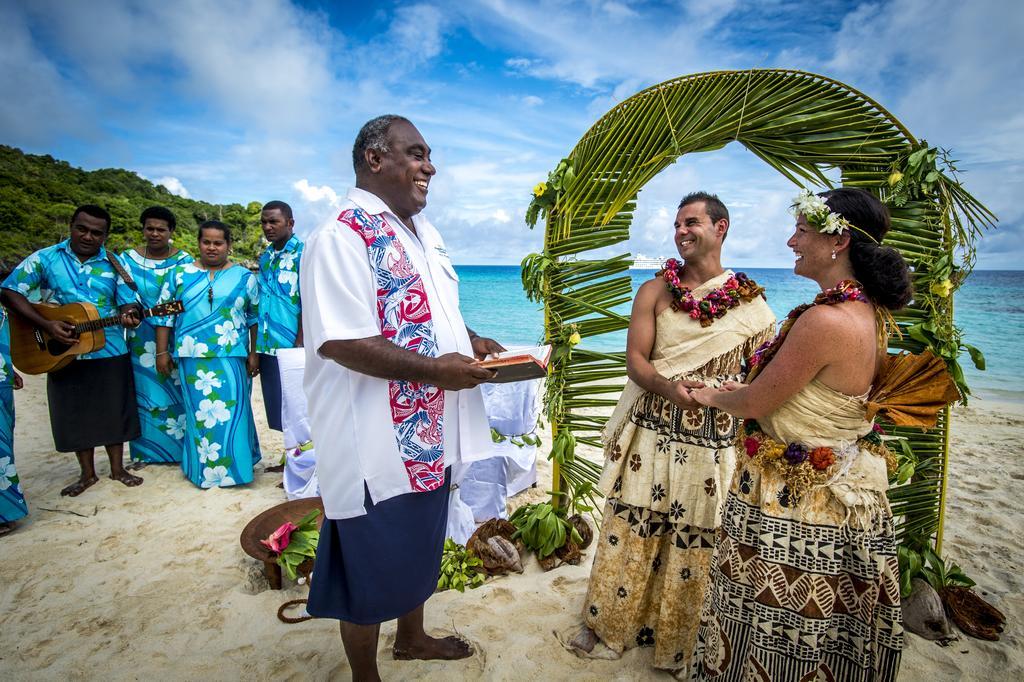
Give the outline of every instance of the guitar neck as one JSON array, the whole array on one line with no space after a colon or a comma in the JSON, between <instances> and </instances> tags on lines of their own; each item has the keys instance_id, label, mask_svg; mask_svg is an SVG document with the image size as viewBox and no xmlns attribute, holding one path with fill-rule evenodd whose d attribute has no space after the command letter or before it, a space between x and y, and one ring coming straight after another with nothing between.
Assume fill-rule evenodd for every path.
<instances>
[{"instance_id":1,"label":"guitar neck","mask_svg":"<svg viewBox=\"0 0 1024 682\"><path fill-rule=\"evenodd\" d=\"M121 325L121 316L118 314L81 323L75 324L75 331L78 333L94 331L112 326ZM153 309L147 309L142 311L141 315L142 319L153 316Z\"/></svg>"}]
</instances>

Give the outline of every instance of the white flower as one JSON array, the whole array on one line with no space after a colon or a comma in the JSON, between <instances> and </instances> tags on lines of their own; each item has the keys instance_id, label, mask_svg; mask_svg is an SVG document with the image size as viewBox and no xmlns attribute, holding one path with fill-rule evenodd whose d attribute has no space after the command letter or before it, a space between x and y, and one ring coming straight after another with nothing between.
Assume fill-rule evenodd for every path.
<instances>
[{"instance_id":1,"label":"white flower","mask_svg":"<svg viewBox=\"0 0 1024 682\"><path fill-rule=\"evenodd\" d=\"M208 346L204 343L196 341L194 337L185 335L179 343L178 352L181 357L202 357L206 355L208 351Z\"/></svg>"},{"instance_id":2,"label":"white flower","mask_svg":"<svg viewBox=\"0 0 1024 682\"><path fill-rule=\"evenodd\" d=\"M201 463L214 462L220 458L219 452L221 448L220 443L210 443L206 437L203 437L198 445L198 449L199 459Z\"/></svg>"},{"instance_id":3,"label":"white flower","mask_svg":"<svg viewBox=\"0 0 1024 682\"><path fill-rule=\"evenodd\" d=\"M239 333L234 322L230 319L221 324L215 325L215 332L219 335L218 340L218 344L224 347L228 347L237 343L239 339Z\"/></svg>"},{"instance_id":4,"label":"white flower","mask_svg":"<svg viewBox=\"0 0 1024 682\"><path fill-rule=\"evenodd\" d=\"M298 273L291 271L281 271L278 275L278 280L280 283L289 285L289 296L295 296L298 290Z\"/></svg>"},{"instance_id":5,"label":"white flower","mask_svg":"<svg viewBox=\"0 0 1024 682\"><path fill-rule=\"evenodd\" d=\"M158 301L163 302L169 302L171 298L170 287L170 282L165 281L161 289Z\"/></svg>"},{"instance_id":6,"label":"white flower","mask_svg":"<svg viewBox=\"0 0 1024 682\"><path fill-rule=\"evenodd\" d=\"M176 418L167 418L165 421L164 429L167 434L177 440L181 440L185 436L186 422L186 418L184 413Z\"/></svg>"},{"instance_id":7,"label":"white flower","mask_svg":"<svg viewBox=\"0 0 1024 682\"><path fill-rule=\"evenodd\" d=\"M145 368L151 368L155 366L156 349L156 345L154 341L148 341L144 343L143 352L139 359L140 365Z\"/></svg>"},{"instance_id":8,"label":"white flower","mask_svg":"<svg viewBox=\"0 0 1024 682\"><path fill-rule=\"evenodd\" d=\"M5 490L11 486L12 484L10 479L14 478L17 474L16 468L10 456L0 458L0 491Z\"/></svg>"},{"instance_id":9,"label":"white flower","mask_svg":"<svg viewBox=\"0 0 1024 682\"><path fill-rule=\"evenodd\" d=\"M37 251L28 256L22 263L21 268L26 271L32 271L37 269L41 269L41 261Z\"/></svg>"},{"instance_id":10,"label":"white flower","mask_svg":"<svg viewBox=\"0 0 1024 682\"><path fill-rule=\"evenodd\" d=\"M199 408L195 413L195 417L197 421L203 423L204 427L208 429L213 427L220 423L227 422L230 418L230 414L224 401L218 399L216 400L204 399L199 403Z\"/></svg>"},{"instance_id":11,"label":"white flower","mask_svg":"<svg viewBox=\"0 0 1024 682\"><path fill-rule=\"evenodd\" d=\"M819 229L820 233L837 234L835 235L841 234L846 227L846 222L842 217L835 213L829 212L826 217L823 224Z\"/></svg>"},{"instance_id":12,"label":"white flower","mask_svg":"<svg viewBox=\"0 0 1024 682\"><path fill-rule=\"evenodd\" d=\"M0 355L0 381L6 381L7 377L6 363L2 355Z\"/></svg>"},{"instance_id":13,"label":"white flower","mask_svg":"<svg viewBox=\"0 0 1024 682\"><path fill-rule=\"evenodd\" d=\"M294 263L296 254L292 252L282 252L280 256L279 263L280 263L279 268L282 270L292 270L294 267ZM279 279L279 281L285 281L280 279Z\"/></svg>"},{"instance_id":14,"label":"white flower","mask_svg":"<svg viewBox=\"0 0 1024 682\"><path fill-rule=\"evenodd\" d=\"M235 485L235 481L231 477L227 475L227 469L223 466L205 467L203 472L204 480L201 484L201 488L210 488L215 486L224 487Z\"/></svg>"},{"instance_id":15,"label":"white flower","mask_svg":"<svg viewBox=\"0 0 1024 682\"><path fill-rule=\"evenodd\" d=\"M31 288L29 284L25 282L18 283L18 292L27 297L30 294Z\"/></svg>"},{"instance_id":16,"label":"white flower","mask_svg":"<svg viewBox=\"0 0 1024 682\"><path fill-rule=\"evenodd\" d=\"M188 273L190 274L200 272L200 270L194 262L190 262L181 266L184 273Z\"/></svg>"},{"instance_id":17,"label":"white flower","mask_svg":"<svg viewBox=\"0 0 1024 682\"><path fill-rule=\"evenodd\" d=\"M207 397L213 389L222 387L222 383L215 371L205 371L200 368L197 372L197 379L194 383L195 390L200 391Z\"/></svg>"},{"instance_id":18,"label":"white flower","mask_svg":"<svg viewBox=\"0 0 1024 682\"><path fill-rule=\"evenodd\" d=\"M180 377L179 372L177 367L173 367L170 377L174 385L180 387L181 385Z\"/></svg>"}]
</instances>

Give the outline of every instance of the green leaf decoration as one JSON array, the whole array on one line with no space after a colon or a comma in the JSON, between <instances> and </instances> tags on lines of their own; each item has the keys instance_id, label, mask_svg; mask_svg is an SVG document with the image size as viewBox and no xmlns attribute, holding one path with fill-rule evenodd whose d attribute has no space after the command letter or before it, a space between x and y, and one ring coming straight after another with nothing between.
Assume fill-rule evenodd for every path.
<instances>
[{"instance_id":1,"label":"green leaf decoration","mask_svg":"<svg viewBox=\"0 0 1024 682\"><path fill-rule=\"evenodd\" d=\"M996 224L996 216L963 187L950 152L915 138L901 122L870 97L832 78L794 70L753 69L694 74L659 83L621 102L599 119L537 187L526 216L530 224L544 218L543 250L523 260L522 283L529 299L544 303L544 341L554 347L544 401L545 413L552 426L553 489L567 494L552 496L552 504L595 508L601 465L577 454L575 445L602 447L600 435L626 374L624 352L600 353L585 349L588 338L626 329L629 319L618 310L632 299L628 254L613 255L629 237L639 191L662 170L687 154L738 143L799 187L832 188L837 174L843 186L860 187L878 196L889 208L893 222L884 244L899 250L912 267L915 298L911 305L894 315L898 333L890 338L890 350L919 353L928 347L945 361L965 400L970 393L958 360L965 350L977 367L985 366L982 354L965 342L951 315L954 293L974 266L976 240ZM906 452L888 492L901 542L915 537L940 550L948 454L949 411L943 412L935 428L926 431L895 429L893 435L906 440L898 449ZM574 324L584 343L571 350L561 345L567 325ZM519 532L532 536L538 529L528 524ZM575 440L571 450L565 433Z\"/></svg>"}]
</instances>

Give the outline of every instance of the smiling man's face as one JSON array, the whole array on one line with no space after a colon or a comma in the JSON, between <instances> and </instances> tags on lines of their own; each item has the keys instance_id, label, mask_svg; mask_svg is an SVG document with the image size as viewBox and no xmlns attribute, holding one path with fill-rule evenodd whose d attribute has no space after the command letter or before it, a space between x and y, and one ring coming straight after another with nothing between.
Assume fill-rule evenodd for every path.
<instances>
[{"instance_id":1,"label":"smiling man's face","mask_svg":"<svg viewBox=\"0 0 1024 682\"><path fill-rule=\"evenodd\" d=\"M700 257L710 249L716 248L720 244L721 238L718 230L707 213L705 204L702 200L687 204L678 210L674 225L675 229L674 241L679 254L683 261Z\"/></svg>"},{"instance_id":2,"label":"smiling man's face","mask_svg":"<svg viewBox=\"0 0 1024 682\"><path fill-rule=\"evenodd\" d=\"M378 194L400 219L407 220L422 211L427 202L428 185L436 170L430 160L430 149L417 129L410 123L400 120L393 122L388 131L388 152L380 155L370 163L371 170L377 177L375 184Z\"/></svg>"}]
</instances>

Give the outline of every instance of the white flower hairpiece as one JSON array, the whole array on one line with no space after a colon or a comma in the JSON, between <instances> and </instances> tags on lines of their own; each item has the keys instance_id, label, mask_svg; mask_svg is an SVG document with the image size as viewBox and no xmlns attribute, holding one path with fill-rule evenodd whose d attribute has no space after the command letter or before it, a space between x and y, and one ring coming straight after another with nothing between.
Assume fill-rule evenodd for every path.
<instances>
[{"instance_id":1,"label":"white flower hairpiece","mask_svg":"<svg viewBox=\"0 0 1024 682\"><path fill-rule=\"evenodd\" d=\"M821 233L840 235L846 229L857 229L839 214L832 212L824 200L820 197L804 188L795 199L791 207L791 212L795 218L803 214L808 224Z\"/></svg>"}]
</instances>

